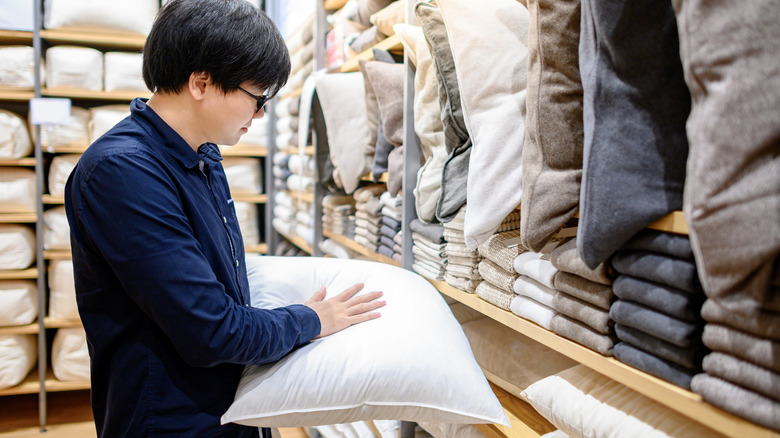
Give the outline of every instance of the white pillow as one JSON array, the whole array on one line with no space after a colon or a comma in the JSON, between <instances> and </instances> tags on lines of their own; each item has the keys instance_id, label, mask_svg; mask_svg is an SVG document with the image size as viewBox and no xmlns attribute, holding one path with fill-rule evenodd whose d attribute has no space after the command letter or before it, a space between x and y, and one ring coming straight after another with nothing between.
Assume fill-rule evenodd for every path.
<instances>
[{"instance_id":1,"label":"white pillow","mask_svg":"<svg viewBox=\"0 0 780 438\"><path fill-rule=\"evenodd\" d=\"M94 0L45 0L44 7L44 27L48 29L71 28L90 28L107 30L115 33L119 31L130 32L147 35L159 9L159 0L114 0L110 1Z\"/></svg>"},{"instance_id":2,"label":"white pillow","mask_svg":"<svg viewBox=\"0 0 780 438\"><path fill-rule=\"evenodd\" d=\"M561 431L574 438L625 437L642 438L691 437L715 437L721 435L605 376L582 365L578 365L541 380L529 386L521 395L543 416Z\"/></svg>"},{"instance_id":3,"label":"white pillow","mask_svg":"<svg viewBox=\"0 0 780 438\"><path fill-rule=\"evenodd\" d=\"M60 196L64 195L66 183L81 156L80 154L66 154L55 156L52 160L50 166L48 178L49 188L49 194L56 196Z\"/></svg>"},{"instance_id":4,"label":"white pillow","mask_svg":"<svg viewBox=\"0 0 780 438\"><path fill-rule=\"evenodd\" d=\"M31 154L33 150L33 144L31 140L25 120L18 115L12 112L0 109L0 157L5 158L20 158L25 157Z\"/></svg>"},{"instance_id":5,"label":"white pillow","mask_svg":"<svg viewBox=\"0 0 780 438\"><path fill-rule=\"evenodd\" d=\"M260 241L258 218L258 211L257 204L245 202L234 202L234 206L236 213L244 245L251 246L259 245Z\"/></svg>"},{"instance_id":6,"label":"white pillow","mask_svg":"<svg viewBox=\"0 0 780 438\"><path fill-rule=\"evenodd\" d=\"M261 163L259 159L246 157L224 157L222 164L231 193L249 193L256 194L262 192L263 183Z\"/></svg>"},{"instance_id":7,"label":"white pillow","mask_svg":"<svg viewBox=\"0 0 780 438\"><path fill-rule=\"evenodd\" d=\"M48 124L41 127L41 141L42 147L50 152L55 148L59 146L77 146L86 149L89 145L89 134L90 112L83 108L75 107L71 107L71 114L66 123L54 125Z\"/></svg>"},{"instance_id":8,"label":"white pillow","mask_svg":"<svg viewBox=\"0 0 780 438\"><path fill-rule=\"evenodd\" d=\"M0 167L0 213L31 213L36 211L36 198L37 200L36 178L34 170L28 168L16 167Z\"/></svg>"},{"instance_id":9,"label":"white pillow","mask_svg":"<svg viewBox=\"0 0 780 438\"><path fill-rule=\"evenodd\" d=\"M142 67L143 57L141 53L125 52L106 52L104 55L104 87L105 91L125 90L139 91L146 95L148 91L142 75Z\"/></svg>"},{"instance_id":10,"label":"white pillow","mask_svg":"<svg viewBox=\"0 0 780 438\"><path fill-rule=\"evenodd\" d=\"M467 340L449 308L436 289L422 277L401 268L374 262L341 259L265 257L247 257L252 305L261 308L273 308L306 301L319 287L327 286L328 298L361 281L366 286L360 293L382 290L388 306L381 308L381 317L307 344L273 364L246 367L233 403L222 418L222 423L233 422L252 426L290 427L350 423L355 421L375 419L396 419L448 423L497 423L508 425L509 421L473 356Z\"/></svg>"},{"instance_id":11,"label":"white pillow","mask_svg":"<svg viewBox=\"0 0 780 438\"><path fill-rule=\"evenodd\" d=\"M421 427L435 438L485 438L485 435L477 429L474 425L464 424L456 424L436 423L420 422L419 425Z\"/></svg>"},{"instance_id":12,"label":"white pillow","mask_svg":"<svg viewBox=\"0 0 780 438\"><path fill-rule=\"evenodd\" d=\"M52 369L53 373L58 380L65 381L84 381L90 379L90 361L85 332L83 328L79 327L73 328L62 328L57 330L52 344L51 357Z\"/></svg>"},{"instance_id":13,"label":"white pillow","mask_svg":"<svg viewBox=\"0 0 780 438\"><path fill-rule=\"evenodd\" d=\"M44 229L44 240L43 244L45 250L70 250L70 230L64 206L58 206L45 211L43 215Z\"/></svg>"},{"instance_id":14,"label":"white pillow","mask_svg":"<svg viewBox=\"0 0 780 438\"><path fill-rule=\"evenodd\" d=\"M38 299L36 282L27 280L5 280L0 282L0 319L0 326L14 326L31 324L36 319L38 312Z\"/></svg>"},{"instance_id":15,"label":"white pillow","mask_svg":"<svg viewBox=\"0 0 780 438\"><path fill-rule=\"evenodd\" d=\"M49 317L56 319L73 319L77 320L80 318L77 306L73 265L72 260L55 260L50 263L48 271L49 293Z\"/></svg>"},{"instance_id":16,"label":"white pillow","mask_svg":"<svg viewBox=\"0 0 780 438\"><path fill-rule=\"evenodd\" d=\"M2 335L0 338L0 389L4 389L21 383L31 370L36 362L37 356L37 335Z\"/></svg>"},{"instance_id":17,"label":"white pillow","mask_svg":"<svg viewBox=\"0 0 780 438\"><path fill-rule=\"evenodd\" d=\"M90 143L95 141L117 124L130 115L129 106L123 105L106 105L108 106L94 107L90 109L91 114L90 129Z\"/></svg>"},{"instance_id":18,"label":"white pillow","mask_svg":"<svg viewBox=\"0 0 780 438\"><path fill-rule=\"evenodd\" d=\"M0 271L5 270L19 270L28 268L35 260L36 254L36 246L35 234L29 226L18 224L0 224ZM0 185L0 193L2 193L2 185Z\"/></svg>"},{"instance_id":19,"label":"white pillow","mask_svg":"<svg viewBox=\"0 0 780 438\"><path fill-rule=\"evenodd\" d=\"M34 88L35 61L34 48L29 46L0 46L0 86L17 88L30 89Z\"/></svg>"},{"instance_id":20,"label":"white pillow","mask_svg":"<svg viewBox=\"0 0 780 438\"><path fill-rule=\"evenodd\" d=\"M46 51L46 70L47 86L51 88L67 88L99 91L103 90L103 53L95 49L85 47L69 46L53 46Z\"/></svg>"}]
</instances>

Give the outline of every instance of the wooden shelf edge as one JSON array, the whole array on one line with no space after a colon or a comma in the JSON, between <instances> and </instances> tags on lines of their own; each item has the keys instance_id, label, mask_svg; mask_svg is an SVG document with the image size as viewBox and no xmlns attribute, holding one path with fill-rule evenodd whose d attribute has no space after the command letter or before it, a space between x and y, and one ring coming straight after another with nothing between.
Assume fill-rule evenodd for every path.
<instances>
[{"instance_id":1,"label":"wooden shelf edge","mask_svg":"<svg viewBox=\"0 0 780 438\"><path fill-rule=\"evenodd\" d=\"M361 181L369 182L374 183L375 181L374 182L373 174L369 172L361 178ZM378 181L376 181L376 182L381 183L387 183L388 181L388 174L389 173L386 172L382 173Z\"/></svg>"},{"instance_id":2,"label":"wooden shelf edge","mask_svg":"<svg viewBox=\"0 0 780 438\"><path fill-rule=\"evenodd\" d=\"M33 279L37 279L38 275L38 271L35 267L23 270L0 270L0 280L10 280Z\"/></svg>"},{"instance_id":3,"label":"wooden shelf edge","mask_svg":"<svg viewBox=\"0 0 780 438\"><path fill-rule=\"evenodd\" d=\"M242 193L238 192L232 194L234 201L239 202L243 202L261 204L267 203L267 194Z\"/></svg>"},{"instance_id":4,"label":"wooden shelf edge","mask_svg":"<svg viewBox=\"0 0 780 438\"><path fill-rule=\"evenodd\" d=\"M281 190L288 194L293 200L300 201L308 203L314 203L314 197L313 193L302 192L300 193L295 190Z\"/></svg>"},{"instance_id":5,"label":"wooden shelf edge","mask_svg":"<svg viewBox=\"0 0 780 438\"><path fill-rule=\"evenodd\" d=\"M245 157L258 158L267 156L267 148L249 145L243 145L240 143L234 146L220 146L220 152L223 157Z\"/></svg>"},{"instance_id":6,"label":"wooden shelf edge","mask_svg":"<svg viewBox=\"0 0 780 438\"><path fill-rule=\"evenodd\" d=\"M24 380L17 385L13 387L2 389L0 389L0 397L5 396L28 394L34 394L39 392L40 386L38 376L38 367L37 363L24 379Z\"/></svg>"},{"instance_id":7,"label":"wooden shelf edge","mask_svg":"<svg viewBox=\"0 0 780 438\"><path fill-rule=\"evenodd\" d=\"M47 329L50 328L70 328L83 327L82 323L80 319L57 319L48 317L44 317L44 325Z\"/></svg>"},{"instance_id":8,"label":"wooden shelf edge","mask_svg":"<svg viewBox=\"0 0 780 438\"><path fill-rule=\"evenodd\" d=\"M142 50L146 40L146 35L128 32L123 32L109 31L105 29L75 28L70 29L41 29L40 34L42 39L54 42L65 43L77 43L94 45L98 45L102 47L115 47L128 48Z\"/></svg>"},{"instance_id":9,"label":"wooden shelf edge","mask_svg":"<svg viewBox=\"0 0 780 438\"><path fill-rule=\"evenodd\" d=\"M138 97L150 98L151 94L147 91L111 91L111 92L76 89L56 88L45 88L41 90L42 96L49 97L61 97L73 99L98 100L104 100L125 101L129 102Z\"/></svg>"},{"instance_id":10,"label":"wooden shelf edge","mask_svg":"<svg viewBox=\"0 0 780 438\"><path fill-rule=\"evenodd\" d=\"M279 148L277 151L280 153L282 153L290 155L296 155L300 153L300 152L298 148ZM314 146L306 146L304 150L304 155L306 155L310 156L314 155Z\"/></svg>"},{"instance_id":11,"label":"wooden shelf edge","mask_svg":"<svg viewBox=\"0 0 780 438\"><path fill-rule=\"evenodd\" d=\"M401 264L390 258L370 250L359 243L345 236L333 234L328 230L323 230L323 236L332 240L337 243L363 255L371 260L400 267Z\"/></svg>"},{"instance_id":12,"label":"wooden shelf edge","mask_svg":"<svg viewBox=\"0 0 780 438\"><path fill-rule=\"evenodd\" d=\"M0 100L19 101L27 101L31 99L35 96L34 92L30 89L19 89L7 87L0 87Z\"/></svg>"},{"instance_id":13,"label":"wooden shelf edge","mask_svg":"<svg viewBox=\"0 0 780 438\"><path fill-rule=\"evenodd\" d=\"M34 157L25 157L23 158L14 159L4 158L0 158L0 166L25 167L34 167L36 163Z\"/></svg>"},{"instance_id":14,"label":"wooden shelf edge","mask_svg":"<svg viewBox=\"0 0 780 438\"><path fill-rule=\"evenodd\" d=\"M46 194L42 195L42 202L45 204L51 204L55 205L64 204L64 194L62 195L57 195Z\"/></svg>"},{"instance_id":15,"label":"wooden shelf edge","mask_svg":"<svg viewBox=\"0 0 780 438\"><path fill-rule=\"evenodd\" d=\"M8 326L0 327L0 335L14 335L37 334L39 331L39 325L37 321L27 325L17 326Z\"/></svg>"},{"instance_id":16,"label":"wooden shelf edge","mask_svg":"<svg viewBox=\"0 0 780 438\"><path fill-rule=\"evenodd\" d=\"M689 235L689 229L684 212L677 210L679 211L674 211L659 219L647 226L647 228L661 231L684 235ZM574 216L576 218L581 217L578 211Z\"/></svg>"},{"instance_id":17,"label":"wooden shelf edge","mask_svg":"<svg viewBox=\"0 0 780 438\"><path fill-rule=\"evenodd\" d=\"M504 408L505 412L511 423L511 428L498 424L483 424L475 425L479 430L489 438L538 438L545 434L557 429L530 405L526 402L505 391L494 383L490 382L491 387L499 401Z\"/></svg>"},{"instance_id":18,"label":"wooden shelf edge","mask_svg":"<svg viewBox=\"0 0 780 438\"><path fill-rule=\"evenodd\" d=\"M313 248L307 244L303 238L299 236L293 236L281 233L278 233L281 235L287 240L300 249L306 252L310 255L314 253Z\"/></svg>"},{"instance_id":19,"label":"wooden shelf edge","mask_svg":"<svg viewBox=\"0 0 780 438\"><path fill-rule=\"evenodd\" d=\"M389 51L398 51L404 49L400 39L397 35L392 35L369 49L360 53L343 64L338 70L341 72L354 72L359 70L358 64L360 60L373 60L373 48Z\"/></svg>"},{"instance_id":20,"label":"wooden shelf edge","mask_svg":"<svg viewBox=\"0 0 780 438\"><path fill-rule=\"evenodd\" d=\"M685 416L725 435L736 438L747 436L758 437L778 437L774 432L742 419L704 402L699 395L681 388L622 363L611 357L606 357L581 345L560 336L508 311L503 310L472 294L461 291L444 282L433 280L428 280L442 293L472 308L530 338L612 379Z\"/></svg>"},{"instance_id":21,"label":"wooden shelf edge","mask_svg":"<svg viewBox=\"0 0 780 438\"><path fill-rule=\"evenodd\" d=\"M0 223L8 224L9 223L37 223L37 213L0 213Z\"/></svg>"},{"instance_id":22,"label":"wooden shelf edge","mask_svg":"<svg viewBox=\"0 0 780 438\"><path fill-rule=\"evenodd\" d=\"M43 258L46 260L72 260L72 255L71 250L43 250Z\"/></svg>"},{"instance_id":23,"label":"wooden shelf edge","mask_svg":"<svg viewBox=\"0 0 780 438\"><path fill-rule=\"evenodd\" d=\"M325 0L324 3L324 9L328 11L335 11L341 9L347 2L347 0Z\"/></svg>"},{"instance_id":24,"label":"wooden shelf edge","mask_svg":"<svg viewBox=\"0 0 780 438\"><path fill-rule=\"evenodd\" d=\"M249 246L245 246L245 253L267 254L268 250L268 245L265 243L261 243L261 244Z\"/></svg>"}]
</instances>

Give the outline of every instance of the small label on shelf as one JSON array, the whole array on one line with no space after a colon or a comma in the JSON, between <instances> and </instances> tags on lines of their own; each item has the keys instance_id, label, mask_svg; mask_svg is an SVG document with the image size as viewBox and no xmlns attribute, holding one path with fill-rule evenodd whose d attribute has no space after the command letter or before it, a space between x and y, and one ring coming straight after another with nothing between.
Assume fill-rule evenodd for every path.
<instances>
[{"instance_id":1,"label":"small label on shelf","mask_svg":"<svg viewBox=\"0 0 780 438\"><path fill-rule=\"evenodd\" d=\"M68 122L71 114L71 100L66 98L34 98L30 100L30 113L31 123L35 125L54 124L64 124Z\"/></svg>"}]
</instances>

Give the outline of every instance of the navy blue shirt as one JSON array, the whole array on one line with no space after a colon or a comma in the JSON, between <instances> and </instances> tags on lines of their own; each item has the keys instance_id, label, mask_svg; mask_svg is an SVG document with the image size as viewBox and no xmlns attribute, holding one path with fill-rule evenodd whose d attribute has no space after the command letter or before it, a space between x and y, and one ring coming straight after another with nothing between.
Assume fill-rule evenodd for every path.
<instances>
[{"instance_id":1,"label":"navy blue shirt","mask_svg":"<svg viewBox=\"0 0 780 438\"><path fill-rule=\"evenodd\" d=\"M78 308L86 332L91 360L93 413L100 437L184 436L219 437L258 436L258 429L231 424L220 426L220 418L232 402L244 365L275 362L293 349L310 341L321 329L316 312L300 304L270 311L251 307L241 234L217 146L207 142L196 152L140 98L131 103L131 115L91 145L79 162L66 185L66 211L71 228L72 250Z\"/></svg>"}]
</instances>

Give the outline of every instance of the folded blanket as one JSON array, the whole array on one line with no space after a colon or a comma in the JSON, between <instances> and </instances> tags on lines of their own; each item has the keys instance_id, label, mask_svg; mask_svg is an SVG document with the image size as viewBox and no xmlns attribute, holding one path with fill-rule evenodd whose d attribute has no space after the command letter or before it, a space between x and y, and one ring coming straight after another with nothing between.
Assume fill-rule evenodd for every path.
<instances>
[{"instance_id":1,"label":"folded blanket","mask_svg":"<svg viewBox=\"0 0 780 438\"><path fill-rule=\"evenodd\" d=\"M531 321L551 331L551 322L556 313L553 309L525 296L516 295L512 300L510 304L510 310L515 314Z\"/></svg>"},{"instance_id":2,"label":"folded blanket","mask_svg":"<svg viewBox=\"0 0 780 438\"><path fill-rule=\"evenodd\" d=\"M464 231L466 211L466 205L463 205L455 216L448 222L444 223L444 226L449 229L457 230L462 232Z\"/></svg>"},{"instance_id":3,"label":"folded blanket","mask_svg":"<svg viewBox=\"0 0 780 438\"><path fill-rule=\"evenodd\" d=\"M713 351L727 353L773 371L780 373L780 342L756 337L725 326L714 324L706 324L702 337L704 344Z\"/></svg>"},{"instance_id":4,"label":"folded blanket","mask_svg":"<svg viewBox=\"0 0 780 438\"><path fill-rule=\"evenodd\" d=\"M394 261L395 261L400 264L404 263L403 262L403 258L401 254L396 252L397 253L394 253L392 257Z\"/></svg>"},{"instance_id":5,"label":"folded blanket","mask_svg":"<svg viewBox=\"0 0 780 438\"><path fill-rule=\"evenodd\" d=\"M356 219L360 219L374 224L378 229L381 225L382 215L373 215L363 211L359 210L356 213Z\"/></svg>"},{"instance_id":6,"label":"folded blanket","mask_svg":"<svg viewBox=\"0 0 780 438\"><path fill-rule=\"evenodd\" d=\"M645 251L627 250L619 250L612 259L612 265L617 272L639 278L674 287L681 290L692 293L701 291L695 264L693 260L683 260Z\"/></svg>"},{"instance_id":7,"label":"folded blanket","mask_svg":"<svg viewBox=\"0 0 780 438\"><path fill-rule=\"evenodd\" d=\"M382 224L387 226L397 232L401 230L402 226L401 222L390 217L384 216L382 218Z\"/></svg>"},{"instance_id":8,"label":"folded blanket","mask_svg":"<svg viewBox=\"0 0 780 438\"><path fill-rule=\"evenodd\" d=\"M661 254L678 259L693 260L693 250L688 236L650 229L643 229L623 245L620 249L627 250L642 250Z\"/></svg>"},{"instance_id":9,"label":"folded blanket","mask_svg":"<svg viewBox=\"0 0 780 438\"><path fill-rule=\"evenodd\" d=\"M513 267L517 273L529 277L550 288L554 288L554 276L558 271L548 259L542 259L542 254L534 252L528 251L518 255L513 262Z\"/></svg>"},{"instance_id":10,"label":"folded blanket","mask_svg":"<svg viewBox=\"0 0 780 438\"><path fill-rule=\"evenodd\" d=\"M451 263L448 262L446 266L446 271L452 275L464 278L472 279L476 279L483 280L480 274L477 266L464 266Z\"/></svg>"},{"instance_id":11,"label":"folded blanket","mask_svg":"<svg viewBox=\"0 0 780 438\"><path fill-rule=\"evenodd\" d=\"M489 282L494 286L502 290L502 291L514 293L513 287L516 279L518 278L518 274L514 273L514 271L510 272L503 269L488 259L485 259L479 262L478 267L479 272L483 279Z\"/></svg>"},{"instance_id":12,"label":"folded blanket","mask_svg":"<svg viewBox=\"0 0 780 438\"><path fill-rule=\"evenodd\" d=\"M392 239L384 235L380 235L380 244L386 247L389 251L393 252L393 246L395 245Z\"/></svg>"},{"instance_id":13,"label":"folded blanket","mask_svg":"<svg viewBox=\"0 0 780 438\"><path fill-rule=\"evenodd\" d=\"M447 259L443 250L435 250L426 245L419 243L419 241L414 241L413 247L412 247L414 254L422 256L429 258L433 260L441 260L442 264Z\"/></svg>"},{"instance_id":14,"label":"folded blanket","mask_svg":"<svg viewBox=\"0 0 780 438\"><path fill-rule=\"evenodd\" d=\"M397 230L395 230L383 224L380 228L379 233L383 236L387 237L391 242L393 238L397 233Z\"/></svg>"},{"instance_id":15,"label":"folded blanket","mask_svg":"<svg viewBox=\"0 0 780 438\"><path fill-rule=\"evenodd\" d=\"M551 262L558 270L574 274L592 281L606 285L611 285L614 276L608 263L601 263L594 269L589 268L581 258L577 250L576 242L576 238L571 238L564 241L553 249L551 256Z\"/></svg>"},{"instance_id":16,"label":"folded blanket","mask_svg":"<svg viewBox=\"0 0 780 438\"><path fill-rule=\"evenodd\" d=\"M334 208L345 205L354 206L356 202L353 196L347 195L342 195L328 194L323 197L322 202L323 208L329 207Z\"/></svg>"},{"instance_id":17,"label":"folded blanket","mask_svg":"<svg viewBox=\"0 0 780 438\"><path fill-rule=\"evenodd\" d=\"M380 195L380 200L384 206L389 206L395 210L400 211L400 207L402 206L403 200L402 196L399 195L395 197L391 196L389 192L385 192Z\"/></svg>"},{"instance_id":18,"label":"folded blanket","mask_svg":"<svg viewBox=\"0 0 780 438\"><path fill-rule=\"evenodd\" d=\"M685 368L690 369L697 370L701 369L702 358L710 351L699 341L690 347L680 347L636 329L624 326L621 324L614 324L615 332L618 339L644 351L677 364Z\"/></svg>"},{"instance_id":19,"label":"folded blanket","mask_svg":"<svg viewBox=\"0 0 780 438\"><path fill-rule=\"evenodd\" d=\"M381 245L378 248L378 253L386 257L391 258L392 258L394 253L392 249L383 244L379 244Z\"/></svg>"},{"instance_id":20,"label":"folded blanket","mask_svg":"<svg viewBox=\"0 0 780 438\"><path fill-rule=\"evenodd\" d=\"M626 275L619 275L613 285L614 294L621 299L639 303L670 316L687 321L697 322L701 320L701 307L706 296L702 293L689 293L672 287Z\"/></svg>"},{"instance_id":21,"label":"folded blanket","mask_svg":"<svg viewBox=\"0 0 780 438\"><path fill-rule=\"evenodd\" d=\"M356 219L356 234L365 236L367 238L374 240L378 243L379 239L379 228L375 225L363 219Z\"/></svg>"},{"instance_id":22,"label":"folded blanket","mask_svg":"<svg viewBox=\"0 0 780 438\"><path fill-rule=\"evenodd\" d=\"M563 315L558 314L553 317L551 324L551 329L559 335L583 345L604 355L611 356L617 339L612 335L604 335L597 333L588 327Z\"/></svg>"},{"instance_id":23,"label":"folded blanket","mask_svg":"<svg viewBox=\"0 0 780 438\"><path fill-rule=\"evenodd\" d=\"M403 250L401 246L394 241L393 240L394 244L392 248L393 252L398 254L402 254Z\"/></svg>"},{"instance_id":24,"label":"folded blanket","mask_svg":"<svg viewBox=\"0 0 780 438\"><path fill-rule=\"evenodd\" d=\"M700 338L703 324L684 321L668 316L647 307L629 301L617 300L611 307L609 314L612 319L616 322L642 331L665 340L680 347L689 347L696 344Z\"/></svg>"},{"instance_id":25,"label":"folded blanket","mask_svg":"<svg viewBox=\"0 0 780 438\"><path fill-rule=\"evenodd\" d=\"M440 266L445 267L446 259L442 257L438 257L434 255L431 255L423 251L422 251L420 247L416 245L412 247L412 251L414 255L414 259L417 261L421 260L425 260Z\"/></svg>"},{"instance_id":26,"label":"folded blanket","mask_svg":"<svg viewBox=\"0 0 780 438\"><path fill-rule=\"evenodd\" d=\"M381 211L383 216L392 218L398 221L401 221L403 217L403 213L400 209L396 209L386 206L384 206Z\"/></svg>"},{"instance_id":27,"label":"folded blanket","mask_svg":"<svg viewBox=\"0 0 780 438\"><path fill-rule=\"evenodd\" d=\"M394 242L398 245L403 245L403 233L404 232L400 231L393 237Z\"/></svg>"},{"instance_id":28,"label":"folded blanket","mask_svg":"<svg viewBox=\"0 0 780 438\"><path fill-rule=\"evenodd\" d=\"M558 312L586 325L601 334L607 335L614 332L613 328L613 324L609 316L609 312L592 305L569 295L563 292L558 292L554 297L552 307Z\"/></svg>"},{"instance_id":29,"label":"folded blanket","mask_svg":"<svg viewBox=\"0 0 780 438\"><path fill-rule=\"evenodd\" d=\"M431 240L427 239L424 235L414 232L412 234L412 238L415 244L426 247L432 251L437 253L445 251L446 245L445 243L432 242Z\"/></svg>"},{"instance_id":30,"label":"folded blanket","mask_svg":"<svg viewBox=\"0 0 780 438\"><path fill-rule=\"evenodd\" d=\"M366 248L371 251L376 252L377 248L377 244L374 242L370 241L363 236L361 235L357 235L357 233L354 239L354 240Z\"/></svg>"},{"instance_id":31,"label":"folded blanket","mask_svg":"<svg viewBox=\"0 0 780 438\"><path fill-rule=\"evenodd\" d=\"M431 260L422 258L415 258L414 263L415 263L421 266L425 266L428 270L433 271L439 272L443 275L445 266L443 264L436 261Z\"/></svg>"},{"instance_id":32,"label":"folded blanket","mask_svg":"<svg viewBox=\"0 0 780 438\"><path fill-rule=\"evenodd\" d=\"M483 280L477 279L466 278L458 276L453 275L448 271L446 271L444 277L444 281L448 284L462 291L470 293L474 293L478 284Z\"/></svg>"},{"instance_id":33,"label":"folded blanket","mask_svg":"<svg viewBox=\"0 0 780 438\"><path fill-rule=\"evenodd\" d=\"M478 246L478 250L480 255L494 262L504 270L514 272L513 261L521 253L527 250L520 245L520 230L514 230L512 231L497 233L489 236L485 242Z\"/></svg>"},{"instance_id":34,"label":"folded blanket","mask_svg":"<svg viewBox=\"0 0 780 438\"><path fill-rule=\"evenodd\" d=\"M695 376L691 383L692 390L701 395L704 400L713 405L753 422L776 431L780 431L780 403L743 388L719 378L703 373Z\"/></svg>"},{"instance_id":35,"label":"folded blanket","mask_svg":"<svg viewBox=\"0 0 780 438\"><path fill-rule=\"evenodd\" d=\"M373 198L377 198L378 199L381 194L386 191L386 184L374 184L358 188L353 194L353 195L357 203L363 203L367 202Z\"/></svg>"},{"instance_id":36,"label":"folded blanket","mask_svg":"<svg viewBox=\"0 0 780 438\"><path fill-rule=\"evenodd\" d=\"M561 271L557 271L554 280L554 288L605 310L609 310L613 299L613 291L611 286L591 281L577 275Z\"/></svg>"},{"instance_id":37,"label":"folded blanket","mask_svg":"<svg viewBox=\"0 0 780 438\"><path fill-rule=\"evenodd\" d=\"M778 341L780 338L780 314L767 311L759 311L746 315L726 309L713 299L707 299L701 309L701 314L704 319L709 322L728 326L754 335L758 337L766 338Z\"/></svg>"},{"instance_id":38,"label":"folded blanket","mask_svg":"<svg viewBox=\"0 0 780 438\"><path fill-rule=\"evenodd\" d=\"M544 285L529 277L521 275L514 281L513 290L516 294L530 298L548 307L553 307L553 300L557 291Z\"/></svg>"},{"instance_id":39,"label":"folded blanket","mask_svg":"<svg viewBox=\"0 0 780 438\"><path fill-rule=\"evenodd\" d=\"M376 198L371 198L364 202L360 202L356 203L355 207L356 211L361 211L373 217L381 216L381 212L382 206L381 202Z\"/></svg>"},{"instance_id":40,"label":"folded blanket","mask_svg":"<svg viewBox=\"0 0 780 438\"><path fill-rule=\"evenodd\" d=\"M462 231L449 228L445 227L443 234L444 238L447 242L454 242L461 243L465 244L465 238Z\"/></svg>"},{"instance_id":41,"label":"folded blanket","mask_svg":"<svg viewBox=\"0 0 780 438\"><path fill-rule=\"evenodd\" d=\"M482 258L478 254L468 257L452 255L445 249L447 256L448 263L465 266L472 266L476 267Z\"/></svg>"},{"instance_id":42,"label":"folded blanket","mask_svg":"<svg viewBox=\"0 0 780 438\"><path fill-rule=\"evenodd\" d=\"M452 242L449 242L445 249L447 254L456 256L465 257L473 257L477 252L470 250L465 244L461 244Z\"/></svg>"},{"instance_id":43,"label":"folded blanket","mask_svg":"<svg viewBox=\"0 0 780 438\"><path fill-rule=\"evenodd\" d=\"M440 224L427 224L423 222L418 219L415 219L410 222L410 229L414 232L416 232L424 236L429 240L435 243L445 243L443 236L444 227Z\"/></svg>"},{"instance_id":44,"label":"folded blanket","mask_svg":"<svg viewBox=\"0 0 780 438\"><path fill-rule=\"evenodd\" d=\"M780 401L780 374L755 365L728 354L717 352L713 352L706 356L703 361L703 370L712 376L717 377L750 390L754 391L775 401Z\"/></svg>"},{"instance_id":45,"label":"folded blanket","mask_svg":"<svg viewBox=\"0 0 780 438\"><path fill-rule=\"evenodd\" d=\"M412 269L419 274L427 278L435 280L443 280L443 272L439 270L431 269L424 265L417 263L412 263Z\"/></svg>"},{"instance_id":46,"label":"folded blanket","mask_svg":"<svg viewBox=\"0 0 780 438\"><path fill-rule=\"evenodd\" d=\"M516 295L512 292L507 292L493 285L487 281L482 281L476 288L476 294L486 301L504 310L510 310L512 300Z\"/></svg>"},{"instance_id":47,"label":"folded blanket","mask_svg":"<svg viewBox=\"0 0 780 438\"><path fill-rule=\"evenodd\" d=\"M698 371L686 369L675 364L636 348L625 342L620 342L615 345L613 352L614 356L620 361L648 373L686 389L690 389L691 380Z\"/></svg>"}]
</instances>

